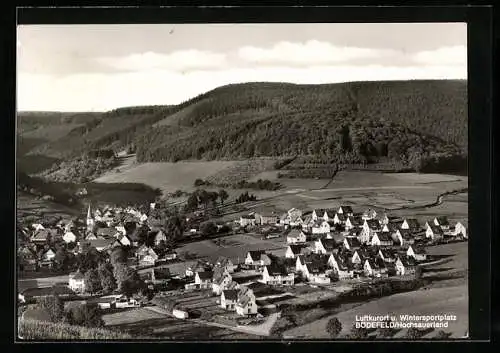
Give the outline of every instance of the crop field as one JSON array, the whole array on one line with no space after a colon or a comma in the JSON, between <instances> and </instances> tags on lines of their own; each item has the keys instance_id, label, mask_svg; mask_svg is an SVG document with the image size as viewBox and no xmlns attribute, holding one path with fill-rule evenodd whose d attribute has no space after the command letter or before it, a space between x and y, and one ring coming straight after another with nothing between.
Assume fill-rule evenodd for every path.
<instances>
[{"instance_id":1,"label":"crop field","mask_svg":"<svg viewBox=\"0 0 500 353\"><path fill-rule=\"evenodd\" d=\"M221 170L207 178L206 180L214 184L232 184L242 180L251 180L255 179L255 176L265 172L272 171L274 164L278 159L268 158L256 158L240 161L236 161L226 168ZM261 177L261 179L267 179L271 176Z\"/></svg>"},{"instance_id":2,"label":"crop field","mask_svg":"<svg viewBox=\"0 0 500 353\"><path fill-rule=\"evenodd\" d=\"M286 249L285 241L281 238L264 240L245 234L239 234L222 238L218 246L214 240L206 240L186 244L176 249L177 252L185 256L186 253L194 255L198 258L207 258L211 260L215 260L220 256L227 257L236 262L243 262L248 251L253 250L271 250L284 252Z\"/></svg>"},{"instance_id":3,"label":"crop field","mask_svg":"<svg viewBox=\"0 0 500 353\"><path fill-rule=\"evenodd\" d=\"M142 183L160 189L165 192L173 192L177 190L190 191L194 189L194 181L197 179L205 179L221 170L233 165L235 161L212 161L208 162L196 162L156 163L145 163L136 165L119 173L111 173L103 176L95 180L96 182L107 183L114 183L127 182Z\"/></svg>"}]
</instances>

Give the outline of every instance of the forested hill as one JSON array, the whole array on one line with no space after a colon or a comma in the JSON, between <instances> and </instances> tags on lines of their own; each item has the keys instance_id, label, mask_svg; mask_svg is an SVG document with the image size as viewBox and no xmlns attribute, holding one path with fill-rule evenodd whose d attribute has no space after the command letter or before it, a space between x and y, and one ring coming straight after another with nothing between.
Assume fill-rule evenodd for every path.
<instances>
[{"instance_id":1,"label":"forested hill","mask_svg":"<svg viewBox=\"0 0 500 353\"><path fill-rule=\"evenodd\" d=\"M252 83L223 86L194 99L174 114L155 125L136 139L137 156L140 161L173 161L185 159L210 159L292 155L313 155L346 162L376 162L382 159L405 160L424 155L441 154L451 155L467 153L467 81L437 81L407 81L363 82L317 85L302 85L271 83Z\"/></svg>"},{"instance_id":2,"label":"forested hill","mask_svg":"<svg viewBox=\"0 0 500 353\"><path fill-rule=\"evenodd\" d=\"M108 112L75 127L64 136L48 140L32 149L28 153L59 158L68 158L96 148L112 148L116 151L125 147L136 148L138 161L173 161L189 159L230 159L263 156L285 156L308 155L348 163L395 161L406 163L427 156L450 156L465 155L467 150L467 82L459 80L417 80L411 81L358 82L316 85L299 85L284 83L251 83L227 85L210 91L176 106L159 106L123 108Z\"/></svg>"}]
</instances>

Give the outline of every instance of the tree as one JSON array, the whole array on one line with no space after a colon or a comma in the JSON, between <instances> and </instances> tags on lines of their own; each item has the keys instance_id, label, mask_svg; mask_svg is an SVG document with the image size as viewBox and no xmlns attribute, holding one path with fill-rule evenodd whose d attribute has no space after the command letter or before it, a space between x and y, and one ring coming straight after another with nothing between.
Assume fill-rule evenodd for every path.
<instances>
[{"instance_id":1,"label":"tree","mask_svg":"<svg viewBox=\"0 0 500 353\"><path fill-rule=\"evenodd\" d=\"M97 269L99 276L100 281L103 291L107 293L111 292L117 288L116 281L113 274L113 268L111 264L107 263L106 264L102 263L100 263L98 269Z\"/></svg>"},{"instance_id":2,"label":"tree","mask_svg":"<svg viewBox=\"0 0 500 353\"><path fill-rule=\"evenodd\" d=\"M56 270L61 271L66 271L70 267L71 259L70 253L64 248L66 247L59 247L55 254L54 260L55 264Z\"/></svg>"},{"instance_id":3,"label":"tree","mask_svg":"<svg viewBox=\"0 0 500 353\"><path fill-rule=\"evenodd\" d=\"M208 236L209 236L213 235L217 233L217 227L214 222L204 222L206 223L202 223L200 227L200 231L203 235Z\"/></svg>"},{"instance_id":4,"label":"tree","mask_svg":"<svg viewBox=\"0 0 500 353\"><path fill-rule=\"evenodd\" d=\"M387 327L383 327L379 328L379 336L382 338L388 338L392 337L395 333L395 331L394 329L390 327L391 320L390 319L386 321L385 322Z\"/></svg>"},{"instance_id":5,"label":"tree","mask_svg":"<svg viewBox=\"0 0 500 353\"><path fill-rule=\"evenodd\" d=\"M101 282L98 271L97 269L91 269L85 272L84 279L85 287L86 291L92 294L97 292L101 290L102 289L101 284Z\"/></svg>"},{"instance_id":6,"label":"tree","mask_svg":"<svg viewBox=\"0 0 500 353\"><path fill-rule=\"evenodd\" d=\"M113 266L118 263L125 263L127 262L127 258L128 256L126 252L123 248L124 247L115 247L112 251L110 255L110 262Z\"/></svg>"},{"instance_id":7,"label":"tree","mask_svg":"<svg viewBox=\"0 0 500 353\"><path fill-rule=\"evenodd\" d=\"M446 331L441 330L439 331L438 331L434 337L434 339L447 339L449 338L451 334L449 333L444 332Z\"/></svg>"},{"instance_id":8,"label":"tree","mask_svg":"<svg viewBox=\"0 0 500 353\"><path fill-rule=\"evenodd\" d=\"M335 338L339 335L342 330L342 326L339 320L336 317L329 320L326 327L326 331L329 333L330 337Z\"/></svg>"},{"instance_id":9,"label":"tree","mask_svg":"<svg viewBox=\"0 0 500 353\"><path fill-rule=\"evenodd\" d=\"M51 322L59 322L63 320L64 316L64 304L58 295L51 295L49 296L45 296L37 299L37 305L40 309L44 309L49 315Z\"/></svg>"},{"instance_id":10,"label":"tree","mask_svg":"<svg viewBox=\"0 0 500 353\"><path fill-rule=\"evenodd\" d=\"M228 193L223 189L219 190L218 196L221 201L222 206L223 205L225 200L229 197Z\"/></svg>"},{"instance_id":11,"label":"tree","mask_svg":"<svg viewBox=\"0 0 500 353\"><path fill-rule=\"evenodd\" d=\"M410 327L407 331L405 338L412 340L416 340L422 337L422 332L416 328Z\"/></svg>"},{"instance_id":12,"label":"tree","mask_svg":"<svg viewBox=\"0 0 500 353\"><path fill-rule=\"evenodd\" d=\"M118 291L126 295L126 296L130 296L135 293L139 292L144 285L137 272L130 268L126 264L118 263L114 267L113 273L117 283Z\"/></svg>"},{"instance_id":13,"label":"tree","mask_svg":"<svg viewBox=\"0 0 500 353\"><path fill-rule=\"evenodd\" d=\"M104 322L102 319L100 311L97 305L93 304L86 303L69 309L66 316L69 323L73 325L76 325L88 327L104 327Z\"/></svg>"},{"instance_id":14,"label":"tree","mask_svg":"<svg viewBox=\"0 0 500 353\"><path fill-rule=\"evenodd\" d=\"M165 223L164 226L166 236L171 238L173 242L174 241L180 239L184 233L186 227L185 220L179 215L175 215L168 218Z\"/></svg>"}]
</instances>

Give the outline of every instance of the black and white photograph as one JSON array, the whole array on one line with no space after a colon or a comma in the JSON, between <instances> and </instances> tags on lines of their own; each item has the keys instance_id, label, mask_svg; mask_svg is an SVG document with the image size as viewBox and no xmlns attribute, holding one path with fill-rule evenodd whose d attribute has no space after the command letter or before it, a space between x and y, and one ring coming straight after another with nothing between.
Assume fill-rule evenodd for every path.
<instances>
[{"instance_id":1,"label":"black and white photograph","mask_svg":"<svg viewBox=\"0 0 500 353\"><path fill-rule=\"evenodd\" d=\"M16 214L17 338L22 341L95 340L233 341L248 340L448 340L469 338L468 107L467 23L267 23L29 24L17 26L16 121Z\"/></svg>"}]
</instances>

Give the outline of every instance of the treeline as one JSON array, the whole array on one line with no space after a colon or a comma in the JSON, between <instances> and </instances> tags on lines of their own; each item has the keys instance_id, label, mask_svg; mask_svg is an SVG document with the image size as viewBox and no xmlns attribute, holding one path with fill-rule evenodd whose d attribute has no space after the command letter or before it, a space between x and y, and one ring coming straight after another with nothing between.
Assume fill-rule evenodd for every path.
<instances>
[{"instance_id":1,"label":"treeline","mask_svg":"<svg viewBox=\"0 0 500 353\"><path fill-rule=\"evenodd\" d=\"M282 185L280 183L267 180L258 179L256 182L251 182L245 181L243 180L233 185L234 188L241 189L247 189L266 190L270 190L272 191L280 189Z\"/></svg>"}]
</instances>

